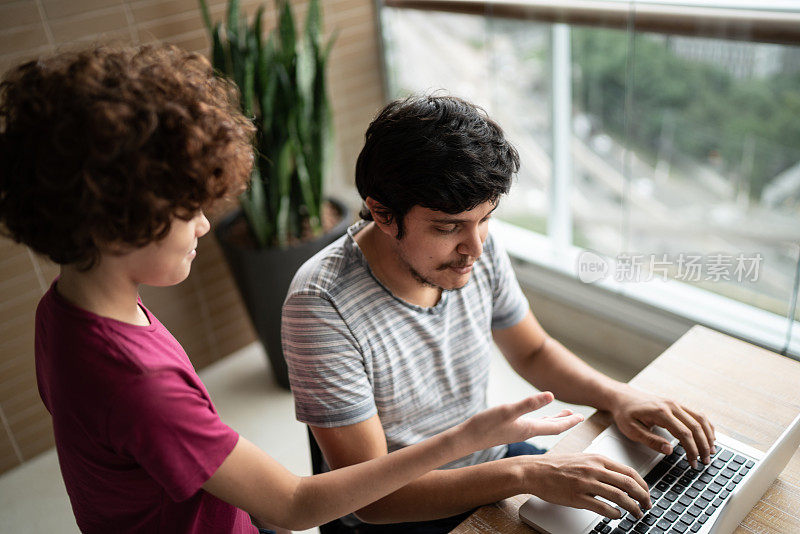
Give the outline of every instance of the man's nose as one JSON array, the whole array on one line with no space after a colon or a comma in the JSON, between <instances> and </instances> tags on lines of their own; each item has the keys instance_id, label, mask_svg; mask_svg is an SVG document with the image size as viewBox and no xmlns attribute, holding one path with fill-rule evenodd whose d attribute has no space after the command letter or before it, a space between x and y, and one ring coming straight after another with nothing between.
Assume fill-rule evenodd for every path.
<instances>
[{"instance_id":1,"label":"man's nose","mask_svg":"<svg viewBox=\"0 0 800 534\"><path fill-rule=\"evenodd\" d=\"M483 240L482 240L480 232L478 228L473 231L468 232L457 248L457 252L463 255L467 255L477 259L482 253Z\"/></svg>"}]
</instances>

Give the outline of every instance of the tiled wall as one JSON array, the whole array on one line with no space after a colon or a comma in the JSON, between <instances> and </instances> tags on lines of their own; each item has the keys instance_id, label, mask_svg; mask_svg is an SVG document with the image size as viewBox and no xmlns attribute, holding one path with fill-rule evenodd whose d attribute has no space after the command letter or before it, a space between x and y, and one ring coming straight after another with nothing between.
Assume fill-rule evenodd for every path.
<instances>
[{"instance_id":1,"label":"tiled wall","mask_svg":"<svg viewBox=\"0 0 800 534\"><path fill-rule=\"evenodd\" d=\"M0 0L0 72L21 61L88 42L140 43L159 40L197 51L207 51L207 39L196 0ZM0 473L14 467L54 445L49 418L38 396L33 369L33 321L36 303L59 270L57 266L32 254L27 248L0 237ZM336 154L328 190L347 191L365 128L383 100L377 32L373 0L323 0L326 31L340 31L330 59L329 79L336 135ZM181 342L198 369L253 341L255 336L215 240L210 235L200 241L191 276L180 285L170 288L142 288L142 299ZM222 18L225 8L225 0L208 0L214 20ZM274 20L274 1L262 0L268 7L265 27L271 28ZM242 0L243 10L251 15L261 2ZM306 2L294 1L299 20L305 17Z\"/></svg>"}]
</instances>

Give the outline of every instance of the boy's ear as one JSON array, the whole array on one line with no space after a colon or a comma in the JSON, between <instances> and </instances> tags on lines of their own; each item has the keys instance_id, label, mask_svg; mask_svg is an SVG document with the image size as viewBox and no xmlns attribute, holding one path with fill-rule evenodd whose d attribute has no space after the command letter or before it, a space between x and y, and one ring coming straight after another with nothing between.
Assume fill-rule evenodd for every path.
<instances>
[{"instance_id":1,"label":"boy's ear","mask_svg":"<svg viewBox=\"0 0 800 534\"><path fill-rule=\"evenodd\" d=\"M370 212L375 223L381 231L392 237L396 237L397 233L397 227L395 218L390 210L378 201L368 196L365 200L365 204Z\"/></svg>"},{"instance_id":2,"label":"boy's ear","mask_svg":"<svg viewBox=\"0 0 800 534\"><path fill-rule=\"evenodd\" d=\"M114 256L121 256L134 249L130 246L118 241L114 241L110 242L103 239L94 232L90 233L96 248L99 252L101 256L105 255Z\"/></svg>"}]
</instances>

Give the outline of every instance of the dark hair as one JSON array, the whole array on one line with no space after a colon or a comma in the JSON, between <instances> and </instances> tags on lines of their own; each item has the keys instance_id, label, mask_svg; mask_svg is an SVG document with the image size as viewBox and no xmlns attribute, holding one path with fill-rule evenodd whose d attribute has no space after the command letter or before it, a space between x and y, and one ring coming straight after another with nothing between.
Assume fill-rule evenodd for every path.
<instances>
[{"instance_id":1,"label":"dark hair","mask_svg":"<svg viewBox=\"0 0 800 534\"><path fill-rule=\"evenodd\" d=\"M137 48L97 47L24 63L9 71L0 87L0 227L6 235L59 263L89 269L99 258L98 244L117 243L139 247L167 236L174 216L187 220L230 192L239 192L246 184L252 164L252 124L239 112L235 86L214 76L210 62L201 55L186 52L172 46L150 45Z\"/></svg>"},{"instance_id":2,"label":"dark hair","mask_svg":"<svg viewBox=\"0 0 800 534\"><path fill-rule=\"evenodd\" d=\"M371 197L385 206L398 226L398 240L404 236L403 218L414 205L453 214L467 211L486 201L495 201L510 188L512 175L519 170L519 154L504 137L502 129L480 108L454 96L411 96L391 102L380 112L367 129L364 146L358 158L356 168L356 184L362 200ZM366 220L373 220L365 205L359 215Z\"/></svg>"}]
</instances>

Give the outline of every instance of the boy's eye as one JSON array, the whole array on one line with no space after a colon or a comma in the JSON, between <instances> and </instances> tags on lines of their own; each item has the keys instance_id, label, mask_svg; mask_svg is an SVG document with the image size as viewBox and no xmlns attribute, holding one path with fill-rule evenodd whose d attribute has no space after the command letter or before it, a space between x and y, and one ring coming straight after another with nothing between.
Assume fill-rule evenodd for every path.
<instances>
[{"instance_id":1,"label":"boy's eye","mask_svg":"<svg viewBox=\"0 0 800 534\"><path fill-rule=\"evenodd\" d=\"M454 233L457 229L457 225L447 225L445 226L440 226L434 227L436 231L442 234L450 234Z\"/></svg>"}]
</instances>

